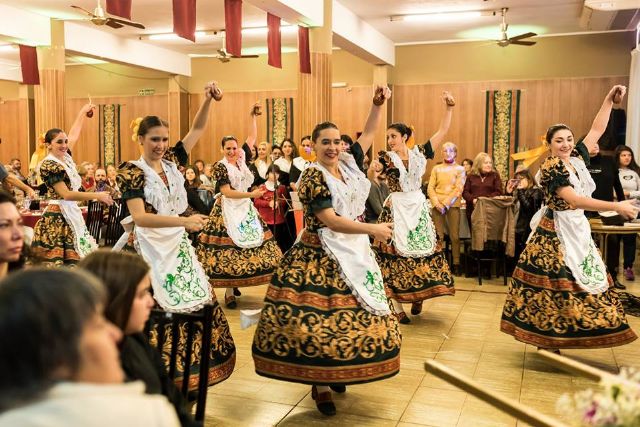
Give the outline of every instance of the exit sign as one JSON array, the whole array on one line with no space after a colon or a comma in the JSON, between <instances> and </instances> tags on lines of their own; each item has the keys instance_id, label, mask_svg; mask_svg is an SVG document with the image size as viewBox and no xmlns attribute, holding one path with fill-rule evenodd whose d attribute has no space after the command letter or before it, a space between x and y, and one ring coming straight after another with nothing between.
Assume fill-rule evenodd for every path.
<instances>
[{"instance_id":1,"label":"exit sign","mask_svg":"<svg viewBox=\"0 0 640 427\"><path fill-rule=\"evenodd\" d=\"M146 88L148 89L140 89L138 92L139 96L147 96L155 94L155 89L151 88Z\"/></svg>"}]
</instances>

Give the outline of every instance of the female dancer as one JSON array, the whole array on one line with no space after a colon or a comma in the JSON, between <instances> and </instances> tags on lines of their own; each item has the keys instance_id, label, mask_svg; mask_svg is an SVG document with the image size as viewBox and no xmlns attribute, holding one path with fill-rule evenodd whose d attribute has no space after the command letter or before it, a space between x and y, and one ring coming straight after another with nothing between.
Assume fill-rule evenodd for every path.
<instances>
[{"instance_id":1,"label":"female dancer","mask_svg":"<svg viewBox=\"0 0 640 427\"><path fill-rule=\"evenodd\" d=\"M318 161L303 172L300 180L299 193L304 210L306 228L298 242L284 255L269 287L254 339L252 350L257 373L266 377L312 385L312 395L320 412L333 416L336 412L329 388L344 393L346 385L376 381L395 375L399 369L399 352L401 339L397 322L390 310L380 272L369 244L368 235L383 241L391 237L391 224L363 224L355 220L364 210L370 184L367 178L358 168L352 156L341 152L340 132L334 124L327 122L316 125L312 135ZM373 105L360 143L366 150L371 144L382 107ZM384 99L390 96L389 88L378 88Z\"/></svg>"},{"instance_id":2,"label":"female dancer","mask_svg":"<svg viewBox=\"0 0 640 427\"><path fill-rule=\"evenodd\" d=\"M264 184L267 180L267 171L272 163L270 157L271 152L269 144L265 141L258 143L257 150L257 158L252 165L248 166L250 170L254 176L254 181L252 186L258 186Z\"/></svg>"},{"instance_id":3,"label":"female dancer","mask_svg":"<svg viewBox=\"0 0 640 427\"><path fill-rule=\"evenodd\" d=\"M206 302L214 305L214 325L212 336L212 348L209 375L209 384L215 384L229 377L235 364L235 347L224 315L208 285L208 279L196 256L187 233L198 231L204 226L207 217L200 214L184 217L178 216L187 209L187 195L183 179L175 162L168 159L181 159L185 164L188 154L204 131L212 97L220 99L222 95L214 82L210 82L205 89L206 96L187 135L172 148L168 147L168 124L155 116L147 116L135 126L135 135L144 152L139 160L122 163L117 174L118 185L131 215L123 221L129 231L123 235L113 250L125 247L130 250L135 249L151 267L151 281L155 299L164 310L183 312L199 310Z\"/></svg>"},{"instance_id":4,"label":"female dancer","mask_svg":"<svg viewBox=\"0 0 640 427\"><path fill-rule=\"evenodd\" d=\"M600 254L591 237L590 225L583 211L614 210L626 218L636 217L637 211L632 200L617 202L602 201L589 197L596 187L587 169L589 154L606 128L614 100L619 103L626 90L625 86L614 86L607 95L586 137L575 145L572 131L566 125L560 124L549 127L545 139L551 153L539 171L545 204L532 219L533 231L516 267L510 282L501 322L501 330L519 341L558 352L562 348L592 348L611 347L629 343L637 338L627 323L624 312Z\"/></svg>"},{"instance_id":5,"label":"female dancer","mask_svg":"<svg viewBox=\"0 0 640 427\"><path fill-rule=\"evenodd\" d=\"M431 217L431 206L421 190L421 179L425 172L427 160L433 158L435 149L440 145L449 128L455 101L449 93L445 91L443 98L446 109L438 130L425 144L408 149L407 142L413 132L409 127L401 123L391 124L387 131L387 143L391 149L378 159L385 167L390 194L377 221L381 223L394 222L394 232L392 242L375 241L374 246L383 275L383 279L393 301L395 310L399 320L402 324L411 323L400 303L412 303L411 313L415 315L421 313L423 301L435 297L454 294L453 278L443 252L438 242L435 227Z\"/></svg>"},{"instance_id":6,"label":"female dancer","mask_svg":"<svg viewBox=\"0 0 640 427\"><path fill-rule=\"evenodd\" d=\"M282 254L275 241L271 232L258 213L250 198L260 198L264 194L264 190L258 189L248 192L255 178L245 163L243 150L239 149L237 139L232 136L227 136L222 139L223 159L214 165L214 178L216 182L216 192L222 193L215 202L208 221L199 235L196 247L196 252L206 271L211 285L215 288L226 288L225 305L233 309L237 306L233 289L235 287L257 286L269 283L273 272Z\"/></svg>"},{"instance_id":7,"label":"female dancer","mask_svg":"<svg viewBox=\"0 0 640 427\"><path fill-rule=\"evenodd\" d=\"M81 179L70 153L77 141L87 113L95 109L94 105L86 104L79 112L68 137L61 129L51 129L45 133L44 141L48 154L40 165L40 175L47 189L45 196L49 203L41 218L34 227L34 237L32 243L32 254L46 264L57 266L76 264L80 259L99 247L88 230L77 202L95 200L109 205L114 204L109 192L80 192Z\"/></svg>"}]
</instances>

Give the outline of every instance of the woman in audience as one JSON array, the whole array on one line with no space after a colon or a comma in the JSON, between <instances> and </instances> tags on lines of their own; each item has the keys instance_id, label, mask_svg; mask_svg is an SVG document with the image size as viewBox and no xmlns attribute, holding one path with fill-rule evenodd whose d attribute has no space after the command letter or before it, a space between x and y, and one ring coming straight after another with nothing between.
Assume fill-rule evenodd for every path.
<instances>
[{"instance_id":1,"label":"woman in audience","mask_svg":"<svg viewBox=\"0 0 640 427\"><path fill-rule=\"evenodd\" d=\"M382 211L383 205L390 193L389 188L386 182L386 175L382 164L375 159L371 164L368 170L368 178L371 183L371 187L369 193L366 204L365 214L366 222L371 223L376 223Z\"/></svg>"},{"instance_id":2,"label":"woman in audience","mask_svg":"<svg viewBox=\"0 0 640 427\"><path fill-rule=\"evenodd\" d=\"M465 172L465 176L468 176L471 172L473 165L473 160L466 158L462 161L461 165L463 166Z\"/></svg>"},{"instance_id":3,"label":"woman in audience","mask_svg":"<svg viewBox=\"0 0 640 427\"><path fill-rule=\"evenodd\" d=\"M107 292L107 298L105 306L105 318L123 332L123 337L119 344L121 365L128 381L142 380L145 384L146 394L164 394L173 405L183 426L201 426L201 422L196 422L186 408L184 399L173 381L168 375L161 354L151 346L143 332L145 324L155 303L151 294L151 285L148 264L138 255L133 253L98 250L82 260L77 266L97 276L105 285ZM215 375L222 367L209 365L211 374ZM200 352L194 352L195 362L199 362Z\"/></svg>"},{"instance_id":4,"label":"woman in audience","mask_svg":"<svg viewBox=\"0 0 640 427\"><path fill-rule=\"evenodd\" d=\"M213 166L212 164L206 164L204 167L204 171L199 177L203 187L204 187L213 191L214 183L212 180Z\"/></svg>"},{"instance_id":5,"label":"woman in audience","mask_svg":"<svg viewBox=\"0 0 640 427\"><path fill-rule=\"evenodd\" d=\"M491 157L487 153L481 152L474 158L471 172L467 175L462 196L466 202L466 213L469 225L471 228L471 216L478 198L481 197L495 197L503 194L503 189L502 182L498 173L494 170Z\"/></svg>"},{"instance_id":6,"label":"woman in audience","mask_svg":"<svg viewBox=\"0 0 640 427\"><path fill-rule=\"evenodd\" d=\"M254 199L254 203L260 215L274 235L279 247L284 254L293 244L293 238L285 221L285 213L287 210L286 187L278 182L279 170L278 166L271 164L267 171L267 181L258 188L265 192L259 197Z\"/></svg>"},{"instance_id":7,"label":"woman in audience","mask_svg":"<svg viewBox=\"0 0 640 427\"><path fill-rule=\"evenodd\" d=\"M4 278L8 273L21 268L24 263L25 259L24 233L22 219L16 205L15 200L10 194L4 191L0 191L0 279Z\"/></svg>"},{"instance_id":8,"label":"woman in audience","mask_svg":"<svg viewBox=\"0 0 640 427\"><path fill-rule=\"evenodd\" d=\"M106 168L107 176L107 182L108 186L119 193L119 189L117 187L117 180L116 182L117 171L116 167L112 164L108 164Z\"/></svg>"},{"instance_id":9,"label":"woman in audience","mask_svg":"<svg viewBox=\"0 0 640 427\"><path fill-rule=\"evenodd\" d=\"M640 199L640 169L635 160L633 152L629 146L621 145L616 148L615 153L615 160L619 173L619 178L624 194L627 199L632 199L636 200ZM619 236L623 244L623 260L624 276L626 280L635 280L635 275L633 269L633 264L635 260L637 234L626 234Z\"/></svg>"},{"instance_id":10,"label":"woman in audience","mask_svg":"<svg viewBox=\"0 0 640 427\"><path fill-rule=\"evenodd\" d=\"M144 383L138 382L123 384L124 376L118 357L117 343L123 334L104 317L105 289L95 277L81 270L43 269L37 268L11 274L0 283L0 389L0 426L109 427L118 425L174 427L179 425L175 411L164 396L144 394Z\"/></svg>"},{"instance_id":11,"label":"woman in audience","mask_svg":"<svg viewBox=\"0 0 640 427\"><path fill-rule=\"evenodd\" d=\"M387 130L387 143L391 151L383 152L379 159L386 169L387 182L391 193L384 206L378 221L383 223L394 222L394 235L391 241L375 241L374 245L383 275L385 284L390 292L396 314L402 324L410 323L401 303L411 303L411 313L417 315L422 311L423 300L445 295L453 295L455 291L452 276L443 251L438 241L434 224L431 217L430 204L422 191L422 177L425 172L428 159L433 159L435 149L442 143L450 125L455 101L448 92L444 92L442 100L445 110L438 130L426 143L409 148L407 142L413 135L412 129L404 124L396 123L389 126Z\"/></svg>"},{"instance_id":12,"label":"woman in audience","mask_svg":"<svg viewBox=\"0 0 640 427\"><path fill-rule=\"evenodd\" d=\"M115 246L116 250L123 247L131 251L137 250L142 257L151 267L151 280L155 299L163 309L170 311L189 312L200 309L204 304L211 303L214 307L214 327L212 333L212 346L219 350L211 356L215 360L211 366L220 366L219 375L210 378L210 383L220 382L230 375L235 364L235 349L226 319L211 290L204 270L198 259L186 232L198 232L205 225L207 217L200 214L184 217L180 216L188 207L184 179L178 170L175 162L186 162L189 151L195 146L205 127L211 100L221 98L222 94L215 82L210 82L205 89L205 98L187 135L172 148L168 147L169 132L167 123L156 116L148 116L134 124L134 136L144 151L139 160L126 162L121 165L117 177L123 200L127 203L131 216L123 221L127 231Z\"/></svg>"},{"instance_id":13,"label":"woman in audience","mask_svg":"<svg viewBox=\"0 0 640 427\"><path fill-rule=\"evenodd\" d=\"M302 137L299 151L300 155L293 159L292 166L290 172L290 188L292 191L296 191L296 185L302 172L313 162L315 161L315 154L313 151L313 144L311 140L311 136L307 135Z\"/></svg>"},{"instance_id":14,"label":"woman in audience","mask_svg":"<svg viewBox=\"0 0 640 427\"><path fill-rule=\"evenodd\" d=\"M330 391L344 392L347 385L381 380L395 375L400 369L399 353L401 337L396 319L391 314L380 272L369 244L369 235L384 242L391 237L391 224L369 224L356 221L356 217L363 213L370 184L366 177L358 168L352 156L340 150L340 132L334 124L327 122L316 125L312 135L318 162L305 170L300 178L299 195L303 204L306 228L299 240L282 258L267 292L264 305L254 338L252 349L256 372L266 377L312 385L312 396L320 413L335 416L336 409ZM366 150L372 143L376 125L380 122L382 106L372 105L367 125L358 143ZM383 101L391 95L387 88L378 88Z\"/></svg>"},{"instance_id":15,"label":"woman in audience","mask_svg":"<svg viewBox=\"0 0 640 427\"><path fill-rule=\"evenodd\" d=\"M515 247L514 260L517 262L526 245L527 240L531 232L530 223L533 216L541 207L543 200L543 193L541 188L537 186L533 177L529 171L524 169L514 175L514 179L510 180L507 184L506 193L513 196L519 203L518 217L516 222L515 233Z\"/></svg>"},{"instance_id":16,"label":"woman in audience","mask_svg":"<svg viewBox=\"0 0 640 427\"><path fill-rule=\"evenodd\" d=\"M244 150L239 149L237 139L232 136L224 136L221 142L224 158L214 165L214 177L216 181L216 192L221 193L221 197L217 198L211 211L207 222L199 236L196 246L197 255L204 267L213 288L226 288L225 305L229 308L235 308L237 304L233 288L268 284L274 269L282 254L271 232L258 213L251 199L260 197L265 193L264 189L249 190L255 178L245 163Z\"/></svg>"},{"instance_id":17,"label":"woman in audience","mask_svg":"<svg viewBox=\"0 0 640 427\"><path fill-rule=\"evenodd\" d=\"M272 162L270 157L271 153L270 145L265 141L258 143L257 150L257 158L249 168L254 176L252 187L256 187L262 185L267 179L267 171L270 166Z\"/></svg>"},{"instance_id":18,"label":"woman in audience","mask_svg":"<svg viewBox=\"0 0 640 427\"><path fill-rule=\"evenodd\" d=\"M209 214L209 210L199 195L198 190L202 189L202 184L197 173L197 167L193 166L187 166L185 169L185 187L187 194L188 203L193 213L199 213L205 215Z\"/></svg>"},{"instance_id":19,"label":"woman in audience","mask_svg":"<svg viewBox=\"0 0 640 427\"><path fill-rule=\"evenodd\" d=\"M279 180L285 187L289 188L290 180L290 176L291 168L293 163L293 159L299 157L297 148L290 138L284 139L281 145L282 155L283 156L274 161L274 164L278 166L280 170Z\"/></svg>"},{"instance_id":20,"label":"woman in audience","mask_svg":"<svg viewBox=\"0 0 640 427\"><path fill-rule=\"evenodd\" d=\"M271 153L270 157L272 162L274 162L281 158L283 155L283 153L281 147L276 145L273 145L271 148Z\"/></svg>"},{"instance_id":21,"label":"woman in audience","mask_svg":"<svg viewBox=\"0 0 640 427\"><path fill-rule=\"evenodd\" d=\"M51 129L45 133L44 141L48 154L40 165L40 175L46 186L45 198L50 200L41 218L35 225L32 246L33 256L48 264L58 266L73 264L99 247L88 230L77 202L95 200L109 205L114 204L109 192L81 192L81 179L70 153L74 149L87 113L95 109L95 105L87 104L80 110L68 136L60 129Z\"/></svg>"},{"instance_id":22,"label":"woman in audience","mask_svg":"<svg viewBox=\"0 0 640 427\"><path fill-rule=\"evenodd\" d=\"M596 186L586 166L590 152L606 129L614 100L621 101L626 90L625 86L614 86L606 96L587 136L576 145L572 130L563 124L551 125L546 134L545 141L551 153L540 168L540 181L544 194L545 206L537 212L532 221L533 232L519 260L510 282L502 316L501 330L519 341L538 347L558 351L562 348L592 348L611 347L626 344L638 338L627 323L623 309L599 251L591 237L590 225L583 210L600 211L613 210L627 218L635 217L638 211L633 200L610 202L590 198Z\"/></svg>"}]
</instances>

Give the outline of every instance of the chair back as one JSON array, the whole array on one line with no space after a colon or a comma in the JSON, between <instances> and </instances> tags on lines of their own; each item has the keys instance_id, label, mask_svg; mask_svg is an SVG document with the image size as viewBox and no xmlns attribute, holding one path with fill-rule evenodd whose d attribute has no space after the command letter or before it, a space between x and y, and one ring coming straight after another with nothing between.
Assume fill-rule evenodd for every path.
<instances>
[{"instance_id":1,"label":"chair back","mask_svg":"<svg viewBox=\"0 0 640 427\"><path fill-rule=\"evenodd\" d=\"M190 389L197 389L196 413L194 418L198 421L203 421L204 417L208 385L208 377L211 348L211 340L213 317L213 305L207 303L201 311L190 313L173 313L158 309L152 310L145 332L149 338L149 342L160 351L168 371L168 377L174 381L183 395L187 400ZM194 360L199 360L198 369L194 388L191 373L194 364ZM193 351L198 351L197 356Z\"/></svg>"},{"instance_id":2,"label":"chair back","mask_svg":"<svg viewBox=\"0 0 640 427\"><path fill-rule=\"evenodd\" d=\"M104 207L105 205L100 202L94 200L90 200L88 204L88 210L87 214L86 223L88 230L92 237L99 243L101 235L101 230L103 223Z\"/></svg>"},{"instance_id":3,"label":"chair back","mask_svg":"<svg viewBox=\"0 0 640 427\"><path fill-rule=\"evenodd\" d=\"M106 228L105 232L104 241L104 246L114 246L115 244L125 231L120 222L129 214L126 203L120 199L114 199L113 205L109 207L106 224Z\"/></svg>"}]
</instances>

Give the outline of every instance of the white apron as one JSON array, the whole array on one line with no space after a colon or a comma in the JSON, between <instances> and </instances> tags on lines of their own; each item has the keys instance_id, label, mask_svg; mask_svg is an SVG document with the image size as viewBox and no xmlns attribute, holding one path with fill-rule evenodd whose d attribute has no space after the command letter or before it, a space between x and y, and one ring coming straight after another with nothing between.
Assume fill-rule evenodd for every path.
<instances>
[{"instance_id":1,"label":"white apron","mask_svg":"<svg viewBox=\"0 0 640 427\"><path fill-rule=\"evenodd\" d=\"M589 293L596 294L606 291L609 286L606 271L606 267L592 238L590 225L582 209L571 209L563 211L554 211L554 223L565 265L571 272L580 288ZM576 157L571 157L570 161L576 172L569 170L569 180L578 194L589 198L595 189L595 184L583 160ZM530 236L534 233L547 208L543 206L534 216L530 223L532 232Z\"/></svg>"},{"instance_id":2,"label":"white apron","mask_svg":"<svg viewBox=\"0 0 640 427\"><path fill-rule=\"evenodd\" d=\"M369 312L376 315L387 315L391 313L385 291L381 272L371 249L368 236L364 234L350 234L335 232L326 227L318 229L319 238L326 253L338 263L341 275L362 307ZM339 166L344 182L335 177L319 164L312 165L322 171L330 191L334 210L338 215L353 220L363 213L371 184L364 174L358 168L352 156L341 152Z\"/></svg>"},{"instance_id":3,"label":"white apron","mask_svg":"<svg viewBox=\"0 0 640 427\"><path fill-rule=\"evenodd\" d=\"M222 207L223 220L228 234L236 246L246 249L258 247L262 245L264 238L264 232L259 215L251 199L249 198L236 199L230 198L220 195ZM248 191L255 178L246 165L243 159L238 159L238 164L240 168L229 163L225 157L221 161L227 169L230 182L232 188L238 191Z\"/></svg>"},{"instance_id":4,"label":"white apron","mask_svg":"<svg viewBox=\"0 0 640 427\"><path fill-rule=\"evenodd\" d=\"M168 227L154 228L135 226L135 237L134 246L138 252L150 266L151 280L155 298L164 310L176 312L189 312L198 310L212 299L208 278L199 262L184 227ZM155 208L159 215L176 217L187 209L187 195L184 186L184 179L173 162L162 160L162 165L169 184L169 190L160 176L141 158L137 161L130 162L143 170L145 174L144 200ZM121 222L126 231L112 250L120 250L126 243L134 224L130 215Z\"/></svg>"},{"instance_id":5,"label":"white apron","mask_svg":"<svg viewBox=\"0 0 640 427\"><path fill-rule=\"evenodd\" d=\"M427 160L417 146L409 151L409 170L407 170L397 153L390 151L386 153L400 173L399 183L403 192L394 192L389 195L392 205L392 214L394 227L393 234L393 243L398 253L405 257L423 257L432 255L436 249L437 237L435 226L431 218L431 205L421 190L421 180L426 168Z\"/></svg>"},{"instance_id":6,"label":"white apron","mask_svg":"<svg viewBox=\"0 0 640 427\"><path fill-rule=\"evenodd\" d=\"M88 230L80 209L76 201L58 200L51 200L48 205L55 205L59 206L62 214L66 221L70 226L74 234L74 248L79 257L83 258L92 252L98 249L98 244ZM71 156L66 152L63 161L50 154L44 159L53 161L61 165L69 177L71 186L71 191L78 191L81 186L81 178L76 170L76 166Z\"/></svg>"}]
</instances>

